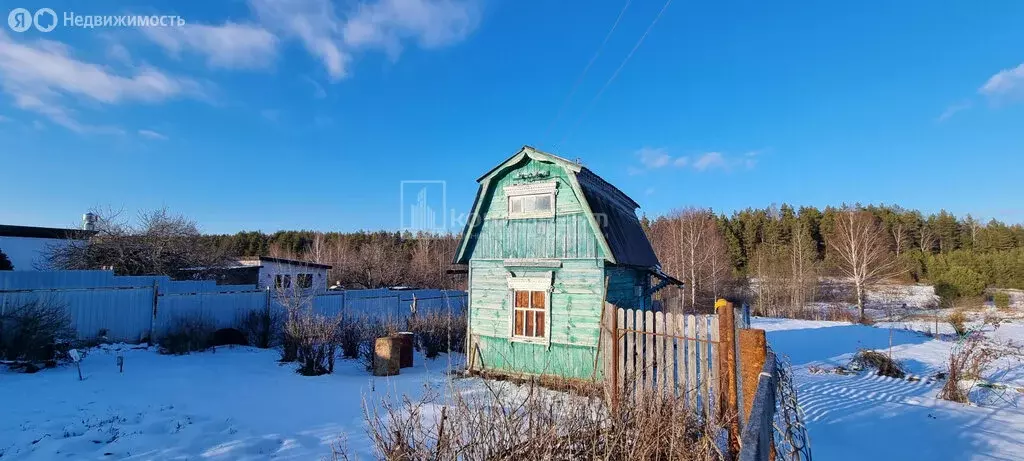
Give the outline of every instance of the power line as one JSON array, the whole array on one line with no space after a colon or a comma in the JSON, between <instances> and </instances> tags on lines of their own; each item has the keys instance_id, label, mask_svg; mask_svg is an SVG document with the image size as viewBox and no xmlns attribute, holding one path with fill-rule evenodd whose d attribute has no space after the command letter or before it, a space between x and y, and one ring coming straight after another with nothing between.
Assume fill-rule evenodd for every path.
<instances>
[{"instance_id":1,"label":"power line","mask_svg":"<svg viewBox=\"0 0 1024 461\"><path fill-rule=\"evenodd\" d=\"M558 144L562 144L569 139L579 125L607 89L615 79L646 38L672 2L672 0L667 0L663 7L656 16L632 49L627 55L619 66L590 102L581 115L577 118L576 122L567 134L562 139Z\"/></svg>"},{"instance_id":2,"label":"power line","mask_svg":"<svg viewBox=\"0 0 1024 461\"><path fill-rule=\"evenodd\" d=\"M603 40L571 87L569 92L563 101L555 117L549 124L544 133L543 139L547 139L551 130L557 122L560 119L579 86L591 67L598 58L619 24L626 11L630 5L632 0L627 0L617 17L611 28L607 33Z\"/></svg>"}]
</instances>

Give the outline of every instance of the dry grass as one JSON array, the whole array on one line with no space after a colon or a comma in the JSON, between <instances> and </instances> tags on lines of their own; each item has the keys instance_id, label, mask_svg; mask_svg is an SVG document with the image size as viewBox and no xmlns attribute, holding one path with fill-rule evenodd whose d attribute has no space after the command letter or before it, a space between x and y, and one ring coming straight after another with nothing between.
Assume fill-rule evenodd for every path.
<instances>
[{"instance_id":1,"label":"dry grass","mask_svg":"<svg viewBox=\"0 0 1024 461\"><path fill-rule=\"evenodd\" d=\"M419 400L404 399L397 403L383 402L380 407L364 403L364 413L369 435L379 459L399 461L414 460L512 460L533 459L556 460L596 459L617 460L702 460L721 459L714 439L715 429L704 424L680 399L647 396L612 413L601 398L547 391L532 383L519 387L484 381L486 389L475 393L452 391L446 401L438 393L429 393ZM335 449L335 459L348 459Z\"/></svg>"},{"instance_id":2,"label":"dry grass","mask_svg":"<svg viewBox=\"0 0 1024 461\"><path fill-rule=\"evenodd\" d=\"M957 336L962 337L966 336L968 332L966 322L969 320L963 310L956 310L948 315L946 321L954 330Z\"/></svg>"},{"instance_id":3,"label":"dry grass","mask_svg":"<svg viewBox=\"0 0 1024 461\"><path fill-rule=\"evenodd\" d=\"M907 375L899 361L894 360L888 355L872 350L861 349L853 358L851 365L865 369L876 369L878 375L902 379Z\"/></svg>"},{"instance_id":4,"label":"dry grass","mask_svg":"<svg viewBox=\"0 0 1024 461\"><path fill-rule=\"evenodd\" d=\"M851 323L861 323L857 313L840 305L830 305L824 309L803 309L792 312L791 318L806 320L846 322Z\"/></svg>"},{"instance_id":5,"label":"dry grass","mask_svg":"<svg viewBox=\"0 0 1024 461\"><path fill-rule=\"evenodd\" d=\"M962 381L979 379L983 375L987 368L996 357L991 348L985 346L983 336L979 334L974 334L965 338L952 349L945 382L938 395L939 398L961 403L969 403L970 387L964 388Z\"/></svg>"}]
</instances>

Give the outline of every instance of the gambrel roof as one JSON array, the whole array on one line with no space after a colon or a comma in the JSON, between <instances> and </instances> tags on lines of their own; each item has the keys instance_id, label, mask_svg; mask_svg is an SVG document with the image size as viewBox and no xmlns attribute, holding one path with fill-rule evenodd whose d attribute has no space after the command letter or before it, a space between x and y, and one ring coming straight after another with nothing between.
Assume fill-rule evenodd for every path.
<instances>
[{"instance_id":1,"label":"gambrel roof","mask_svg":"<svg viewBox=\"0 0 1024 461\"><path fill-rule=\"evenodd\" d=\"M579 198L590 223L596 234L608 261L614 264L650 268L659 268L660 264L648 239L636 215L638 204L623 192L580 164L524 145L520 151L479 178L480 187L475 198L471 220L467 223L454 263L461 264L468 262L467 248L470 240L470 230L476 228L484 217L479 214L482 200L493 178L500 173L517 165L528 157L535 160L556 164L565 169L571 186Z\"/></svg>"}]
</instances>

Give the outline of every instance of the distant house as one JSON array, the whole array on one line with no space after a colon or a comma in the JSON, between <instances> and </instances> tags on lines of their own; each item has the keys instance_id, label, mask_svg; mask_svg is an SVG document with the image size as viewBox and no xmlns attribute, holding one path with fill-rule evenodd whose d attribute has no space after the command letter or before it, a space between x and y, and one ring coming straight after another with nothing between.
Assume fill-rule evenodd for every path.
<instances>
[{"instance_id":1,"label":"distant house","mask_svg":"<svg viewBox=\"0 0 1024 461\"><path fill-rule=\"evenodd\" d=\"M225 266L216 268L191 268L183 269L177 278L188 279L213 277L221 285L233 285L252 284L261 289L270 288L276 290L301 289L315 291L326 291L328 283L328 272L333 266L306 261L262 256L237 258L228 262Z\"/></svg>"},{"instance_id":2,"label":"distant house","mask_svg":"<svg viewBox=\"0 0 1024 461\"><path fill-rule=\"evenodd\" d=\"M601 332L602 310L606 302L621 308L652 310L651 295L665 285L682 283L664 273L635 213L639 205L621 191L580 164L526 146L478 179L480 186L454 264L468 264L469 294L469 361L474 370L491 370L517 374L550 375L585 379L602 375L597 355Z\"/></svg>"},{"instance_id":3,"label":"distant house","mask_svg":"<svg viewBox=\"0 0 1024 461\"><path fill-rule=\"evenodd\" d=\"M91 230L10 225L0 225L0 249L8 256L16 271L29 271L45 269L46 259L49 250L56 246L68 245L78 241L85 241L95 235L97 231Z\"/></svg>"}]
</instances>

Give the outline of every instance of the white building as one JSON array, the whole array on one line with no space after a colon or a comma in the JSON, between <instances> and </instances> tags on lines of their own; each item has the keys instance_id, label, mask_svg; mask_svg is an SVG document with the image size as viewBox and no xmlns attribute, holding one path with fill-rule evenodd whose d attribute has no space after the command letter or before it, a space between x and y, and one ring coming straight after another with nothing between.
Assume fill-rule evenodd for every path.
<instances>
[{"instance_id":1,"label":"white building","mask_svg":"<svg viewBox=\"0 0 1024 461\"><path fill-rule=\"evenodd\" d=\"M5 253L17 271L45 270L46 256L49 249L55 246L69 245L76 241L85 241L97 233L93 230L87 230L41 227L9 225L0 225L0 251Z\"/></svg>"},{"instance_id":2,"label":"white building","mask_svg":"<svg viewBox=\"0 0 1024 461\"><path fill-rule=\"evenodd\" d=\"M259 267L256 283L260 289L268 287L275 289L304 289L316 291L326 291L328 284L328 272L333 266L304 261L263 256L258 258L240 258L238 262L240 266Z\"/></svg>"}]
</instances>

